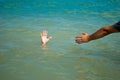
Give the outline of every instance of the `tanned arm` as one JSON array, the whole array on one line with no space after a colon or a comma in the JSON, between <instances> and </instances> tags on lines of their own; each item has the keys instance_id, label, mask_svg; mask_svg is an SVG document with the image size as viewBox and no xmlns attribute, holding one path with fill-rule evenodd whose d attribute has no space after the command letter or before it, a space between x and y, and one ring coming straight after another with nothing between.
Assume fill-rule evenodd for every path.
<instances>
[{"instance_id":1,"label":"tanned arm","mask_svg":"<svg viewBox=\"0 0 120 80\"><path fill-rule=\"evenodd\" d=\"M109 27L104 27L100 29L94 33L90 35L84 32L85 33L81 33L84 35L80 36L77 36L76 39L76 43L80 44L83 43L89 42L89 41L98 39L103 37L112 33L119 32L119 31L112 26L107 26Z\"/></svg>"}]
</instances>

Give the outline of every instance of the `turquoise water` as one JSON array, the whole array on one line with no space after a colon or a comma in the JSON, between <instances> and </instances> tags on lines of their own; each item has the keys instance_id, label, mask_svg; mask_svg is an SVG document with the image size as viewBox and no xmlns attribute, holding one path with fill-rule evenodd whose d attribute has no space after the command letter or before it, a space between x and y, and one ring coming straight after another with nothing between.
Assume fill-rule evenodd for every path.
<instances>
[{"instance_id":1,"label":"turquoise water","mask_svg":"<svg viewBox=\"0 0 120 80\"><path fill-rule=\"evenodd\" d=\"M115 33L105 37L98 40L92 41L86 44L79 45L75 43L75 37L82 34L80 32L87 32L90 34L102 27L105 26L111 25L115 23L120 20L120 5L119 0L0 0L0 80L120 80L120 45L119 41L120 41L119 33ZM40 36L40 32L45 29L49 31L49 35L53 37L52 39L48 44L48 50L44 50L40 48L41 41Z\"/></svg>"}]
</instances>

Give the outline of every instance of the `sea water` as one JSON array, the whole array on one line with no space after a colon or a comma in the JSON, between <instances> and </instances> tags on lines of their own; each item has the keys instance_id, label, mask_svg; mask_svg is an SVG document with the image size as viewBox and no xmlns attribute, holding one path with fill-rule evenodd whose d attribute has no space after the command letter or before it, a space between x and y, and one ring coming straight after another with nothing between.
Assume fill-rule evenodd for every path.
<instances>
[{"instance_id":1,"label":"sea water","mask_svg":"<svg viewBox=\"0 0 120 80\"><path fill-rule=\"evenodd\" d=\"M92 41L88 43L82 44L79 45L75 43L75 37L81 35L82 32L86 32L89 34L93 33L100 28L106 26L112 25L120 20L120 0L0 0L0 80L119 80L120 78L120 33L116 33L112 34L100 39ZM49 36L52 36L52 41L51 39L47 45L49 49L45 50L41 49L41 43L40 34L43 30L47 30Z\"/></svg>"}]
</instances>

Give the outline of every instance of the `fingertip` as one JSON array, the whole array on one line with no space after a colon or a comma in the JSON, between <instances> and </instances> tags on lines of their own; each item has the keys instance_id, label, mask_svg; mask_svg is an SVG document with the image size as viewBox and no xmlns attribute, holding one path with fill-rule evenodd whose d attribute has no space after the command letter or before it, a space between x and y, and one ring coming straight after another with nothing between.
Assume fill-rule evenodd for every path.
<instances>
[{"instance_id":1,"label":"fingertip","mask_svg":"<svg viewBox=\"0 0 120 80\"><path fill-rule=\"evenodd\" d=\"M87 33L83 32L81 33L84 35Z\"/></svg>"},{"instance_id":2,"label":"fingertip","mask_svg":"<svg viewBox=\"0 0 120 80\"><path fill-rule=\"evenodd\" d=\"M52 39L52 36L50 36L49 39Z\"/></svg>"},{"instance_id":3,"label":"fingertip","mask_svg":"<svg viewBox=\"0 0 120 80\"><path fill-rule=\"evenodd\" d=\"M83 35L87 35L87 33L86 32L82 32Z\"/></svg>"},{"instance_id":4,"label":"fingertip","mask_svg":"<svg viewBox=\"0 0 120 80\"><path fill-rule=\"evenodd\" d=\"M40 35L42 36L44 34L41 33Z\"/></svg>"}]
</instances>

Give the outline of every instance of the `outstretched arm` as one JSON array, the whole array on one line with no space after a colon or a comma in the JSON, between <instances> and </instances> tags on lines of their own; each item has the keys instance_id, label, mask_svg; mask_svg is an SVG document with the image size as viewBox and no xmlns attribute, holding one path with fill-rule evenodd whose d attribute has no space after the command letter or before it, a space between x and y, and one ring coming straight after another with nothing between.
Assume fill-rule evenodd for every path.
<instances>
[{"instance_id":1,"label":"outstretched arm","mask_svg":"<svg viewBox=\"0 0 120 80\"><path fill-rule=\"evenodd\" d=\"M41 34L41 40L43 49L44 48L46 48L46 45L48 42L52 37L48 37L48 33L45 29Z\"/></svg>"},{"instance_id":2,"label":"outstretched arm","mask_svg":"<svg viewBox=\"0 0 120 80\"><path fill-rule=\"evenodd\" d=\"M112 26L107 26L109 27L104 27L100 29L94 33L90 35L84 32L83 34L82 32L82 36L77 36L76 39L76 43L78 43L79 44L88 42L92 40L98 39L110 34L116 32L120 32Z\"/></svg>"}]
</instances>

